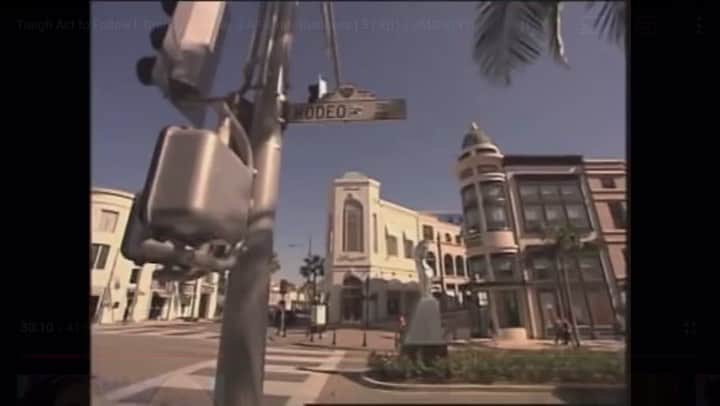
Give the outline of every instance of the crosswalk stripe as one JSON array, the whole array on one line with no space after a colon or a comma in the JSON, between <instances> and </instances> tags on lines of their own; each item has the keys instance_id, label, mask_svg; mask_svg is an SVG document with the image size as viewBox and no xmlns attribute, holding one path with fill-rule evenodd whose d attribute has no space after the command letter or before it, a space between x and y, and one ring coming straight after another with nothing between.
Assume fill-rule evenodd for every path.
<instances>
[{"instance_id":1,"label":"crosswalk stripe","mask_svg":"<svg viewBox=\"0 0 720 406\"><path fill-rule=\"evenodd\" d=\"M263 387L263 394L274 396L293 396L304 390L305 383L265 380ZM195 380L199 388L197 389L213 392L215 385L215 377L203 377L197 378ZM172 379L167 381L162 385L161 389L191 389L181 379Z\"/></svg>"},{"instance_id":2,"label":"crosswalk stripe","mask_svg":"<svg viewBox=\"0 0 720 406\"><path fill-rule=\"evenodd\" d=\"M316 364L322 363L326 359L312 357L308 357L287 355L280 355L266 354L265 359L268 360L272 360L292 362L317 363Z\"/></svg>"},{"instance_id":3,"label":"crosswalk stripe","mask_svg":"<svg viewBox=\"0 0 720 406\"><path fill-rule=\"evenodd\" d=\"M340 350L330 350L326 351L318 350L311 350L299 349L280 347L275 347L267 346L267 352L282 353L288 354L309 355L325 355L323 354L332 355L340 354Z\"/></svg>"},{"instance_id":4,"label":"crosswalk stripe","mask_svg":"<svg viewBox=\"0 0 720 406\"><path fill-rule=\"evenodd\" d=\"M334 367L342 360L346 352L342 350L314 350L289 347L267 345L264 373L292 374L296 376L304 376L308 378L292 379L288 377L283 381L281 376L267 376L265 381L263 391L266 396L289 397L286 406L301 406L316 399L328 379L328 375L298 369L298 365L291 364L311 363L324 367ZM154 388L159 391L166 389L170 391L175 390L197 390L206 392L212 398L215 386L216 360L208 360L200 363L178 369L150 379L110 391L104 398L114 401L129 401L118 404L126 406L137 406L141 404L131 397L147 389ZM291 365L278 365L285 362Z\"/></svg>"}]
</instances>

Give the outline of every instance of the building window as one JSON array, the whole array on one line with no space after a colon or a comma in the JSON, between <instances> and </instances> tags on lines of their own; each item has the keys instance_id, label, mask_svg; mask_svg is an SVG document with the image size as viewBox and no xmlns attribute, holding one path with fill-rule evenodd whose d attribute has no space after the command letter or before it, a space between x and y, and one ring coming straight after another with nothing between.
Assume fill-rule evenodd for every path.
<instances>
[{"instance_id":1,"label":"building window","mask_svg":"<svg viewBox=\"0 0 720 406\"><path fill-rule=\"evenodd\" d=\"M605 177L601 177L601 184L603 188L608 189L612 189L616 188L616 183L614 178L609 176L603 176Z\"/></svg>"},{"instance_id":2,"label":"building window","mask_svg":"<svg viewBox=\"0 0 720 406\"><path fill-rule=\"evenodd\" d=\"M462 243L461 237L460 235L456 235L455 238L455 243L459 245L463 244Z\"/></svg>"},{"instance_id":3,"label":"building window","mask_svg":"<svg viewBox=\"0 0 720 406\"><path fill-rule=\"evenodd\" d=\"M544 207L545 211L545 218L548 224L552 226L560 226L566 224L567 220L562 206L553 204L554 205L547 205Z\"/></svg>"},{"instance_id":4,"label":"building window","mask_svg":"<svg viewBox=\"0 0 720 406\"><path fill-rule=\"evenodd\" d=\"M568 183L564 184L560 184L560 193L563 199L564 200L573 201L582 201L582 193L578 184L574 183Z\"/></svg>"},{"instance_id":5,"label":"building window","mask_svg":"<svg viewBox=\"0 0 720 406\"><path fill-rule=\"evenodd\" d=\"M586 214L584 206L579 204L569 204L566 206L567 216L568 222L574 227L578 229L587 229L590 227L589 220Z\"/></svg>"},{"instance_id":6,"label":"building window","mask_svg":"<svg viewBox=\"0 0 720 406\"><path fill-rule=\"evenodd\" d=\"M387 255L390 256L398 256L398 244L397 237L390 235L391 234L386 234L386 245Z\"/></svg>"},{"instance_id":7,"label":"building window","mask_svg":"<svg viewBox=\"0 0 720 406\"><path fill-rule=\"evenodd\" d=\"M479 173L493 172L497 171L497 166L493 165L481 165L477 167L478 174Z\"/></svg>"},{"instance_id":8,"label":"building window","mask_svg":"<svg viewBox=\"0 0 720 406\"><path fill-rule=\"evenodd\" d=\"M132 284L137 284L139 280L141 269L139 268L136 268L132 269L129 283Z\"/></svg>"},{"instance_id":9,"label":"building window","mask_svg":"<svg viewBox=\"0 0 720 406\"><path fill-rule=\"evenodd\" d=\"M114 232L116 228L119 216L118 212L109 210L101 210L99 222L97 226L97 231L104 232Z\"/></svg>"},{"instance_id":10,"label":"building window","mask_svg":"<svg viewBox=\"0 0 720 406\"><path fill-rule=\"evenodd\" d=\"M608 205L610 210L614 225L615 229L627 229L626 216L626 206L625 202L610 202Z\"/></svg>"},{"instance_id":11,"label":"building window","mask_svg":"<svg viewBox=\"0 0 720 406\"><path fill-rule=\"evenodd\" d=\"M521 326L520 317L520 310L516 292L514 291L498 291L497 293L499 305L498 308L498 316L500 325L499 328L508 328L519 327Z\"/></svg>"},{"instance_id":12,"label":"building window","mask_svg":"<svg viewBox=\"0 0 720 406\"><path fill-rule=\"evenodd\" d=\"M432 226L424 225L422 227L423 235L423 239L429 241L433 241L434 239L434 230Z\"/></svg>"},{"instance_id":13,"label":"building window","mask_svg":"<svg viewBox=\"0 0 720 406\"><path fill-rule=\"evenodd\" d=\"M588 213L579 184L575 181L553 182L526 182L519 183L518 189L522 208L523 225L526 232L540 232L544 225L557 226L569 225L581 231L590 230L590 225Z\"/></svg>"},{"instance_id":14,"label":"building window","mask_svg":"<svg viewBox=\"0 0 720 406\"><path fill-rule=\"evenodd\" d=\"M491 256L491 261L494 273L495 280L502 281L513 280L514 276L513 255L500 254L502 255L495 255Z\"/></svg>"},{"instance_id":15,"label":"building window","mask_svg":"<svg viewBox=\"0 0 720 406\"><path fill-rule=\"evenodd\" d=\"M593 281L602 280L602 264L600 259L598 253L584 253L580 255L578 259L579 263L579 267L581 271L583 279L587 281Z\"/></svg>"},{"instance_id":16,"label":"building window","mask_svg":"<svg viewBox=\"0 0 720 406\"><path fill-rule=\"evenodd\" d=\"M445 274L449 276L453 276L455 274L454 269L454 263L453 258L451 255L447 254L444 257L444 268Z\"/></svg>"},{"instance_id":17,"label":"building window","mask_svg":"<svg viewBox=\"0 0 720 406\"><path fill-rule=\"evenodd\" d=\"M399 291L388 291L387 294L387 308L386 308L388 316L396 316L400 314L400 310L401 292Z\"/></svg>"},{"instance_id":18,"label":"building window","mask_svg":"<svg viewBox=\"0 0 720 406\"><path fill-rule=\"evenodd\" d=\"M110 246L105 244L91 244L91 259L90 261L91 269L96 269L100 270L105 269L109 252Z\"/></svg>"},{"instance_id":19,"label":"building window","mask_svg":"<svg viewBox=\"0 0 720 406\"><path fill-rule=\"evenodd\" d=\"M475 256L468 258L467 262L468 272L468 276L474 279L486 279L486 264L484 256Z\"/></svg>"},{"instance_id":20,"label":"building window","mask_svg":"<svg viewBox=\"0 0 720 406\"><path fill-rule=\"evenodd\" d=\"M582 326L586 326L590 324L590 320L588 310L586 305L584 293L578 284L574 284L571 288L572 303L573 311L577 321L578 325Z\"/></svg>"},{"instance_id":21,"label":"building window","mask_svg":"<svg viewBox=\"0 0 720 406\"><path fill-rule=\"evenodd\" d=\"M465 269L464 260L462 256L456 256L455 260L455 264L456 274L463 277L465 276Z\"/></svg>"},{"instance_id":22,"label":"building window","mask_svg":"<svg viewBox=\"0 0 720 406\"><path fill-rule=\"evenodd\" d=\"M378 229L377 218L377 214L373 213L373 249L374 253L378 253Z\"/></svg>"},{"instance_id":23,"label":"building window","mask_svg":"<svg viewBox=\"0 0 720 406\"><path fill-rule=\"evenodd\" d=\"M460 179L462 180L470 177L473 176L473 169L471 168L467 168L461 172L460 175Z\"/></svg>"},{"instance_id":24,"label":"building window","mask_svg":"<svg viewBox=\"0 0 720 406\"><path fill-rule=\"evenodd\" d=\"M542 206L538 205L527 205L523 207L523 212L525 223L525 229L528 231L539 231L542 229L543 219L542 210Z\"/></svg>"},{"instance_id":25,"label":"building window","mask_svg":"<svg viewBox=\"0 0 720 406\"><path fill-rule=\"evenodd\" d=\"M471 235L480 232L480 224L479 213L478 200L474 185L468 185L462 189L461 196L462 196L463 212L466 231L468 235Z\"/></svg>"},{"instance_id":26,"label":"building window","mask_svg":"<svg viewBox=\"0 0 720 406\"><path fill-rule=\"evenodd\" d=\"M426 261L433 271L433 276L436 277L437 273L436 258L433 252L428 252L427 255Z\"/></svg>"},{"instance_id":27,"label":"building window","mask_svg":"<svg viewBox=\"0 0 720 406\"><path fill-rule=\"evenodd\" d=\"M609 326L613 324L615 320L614 314L606 291L596 287L587 288L587 295L595 325L604 325Z\"/></svg>"},{"instance_id":28,"label":"building window","mask_svg":"<svg viewBox=\"0 0 720 406\"><path fill-rule=\"evenodd\" d=\"M414 246L413 241L406 238L404 238L404 252L405 258L413 258L413 248Z\"/></svg>"},{"instance_id":29,"label":"building window","mask_svg":"<svg viewBox=\"0 0 720 406\"><path fill-rule=\"evenodd\" d=\"M343 250L346 252L363 252L363 241L364 237L363 232L363 208L362 204L351 196L348 196L344 204L344 222L343 245Z\"/></svg>"},{"instance_id":30,"label":"building window","mask_svg":"<svg viewBox=\"0 0 720 406\"><path fill-rule=\"evenodd\" d=\"M574 281L579 281L579 269L577 261L577 257L573 255L564 255L559 258L560 264L563 268L566 273L569 280Z\"/></svg>"},{"instance_id":31,"label":"building window","mask_svg":"<svg viewBox=\"0 0 720 406\"><path fill-rule=\"evenodd\" d=\"M487 182L480 185L483 198L483 207L487 222L487 231L493 231L507 229L508 227L507 213L504 186L502 182Z\"/></svg>"},{"instance_id":32,"label":"building window","mask_svg":"<svg viewBox=\"0 0 720 406\"><path fill-rule=\"evenodd\" d=\"M541 254L531 257L531 266L533 275L533 279L538 280L550 280L554 278L554 268L552 259L548 256Z\"/></svg>"},{"instance_id":33,"label":"building window","mask_svg":"<svg viewBox=\"0 0 720 406\"><path fill-rule=\"evenodd\" d=\"M446 233L445 236L445 242L448 243L452 243L453 240L451 235L448 233Z\"/></svg>"}]
</instances>

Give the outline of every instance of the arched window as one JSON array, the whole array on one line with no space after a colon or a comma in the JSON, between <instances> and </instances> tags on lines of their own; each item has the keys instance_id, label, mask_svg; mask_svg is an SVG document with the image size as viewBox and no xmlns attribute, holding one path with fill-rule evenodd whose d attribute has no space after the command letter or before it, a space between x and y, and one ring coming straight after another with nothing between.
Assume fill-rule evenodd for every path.
<instances>
[{"instance_id":1,"label":"arched window","mask_svg":"<svg viewBox=\"0 0 720 406\"><path fill-rule=\"evenodd\" d=\"M456 256L455 260L455 264L456 274L459 276L465 276L465 267L464 260L462 256Z\"/></svg>"},{"instance_id":2,"label":"arched window","mask_svg":"<svg viewBox=\"0 0 720 406\"><path fill-rule=\"evenodd\" d=\"M437 276L436 258L434 254L435 253L429 252L427 254L427 261L428 265L432 268L433 272L433 276Z\"/></svg>"},{"instance_id":3,"label":"arched window","mask_svg":"<svg viewBox=\"0 0 720 406\"><path fill-rule=\"evenodd\" d=\"M350 274L346 275L343 281L343 286L347 288L354 288L361 289L362 287L362 282L359 278L354 275Z\"/></svg>"},{"instance_id":4,"label":"arched window","mask_svg":"<svg viewBox=\"0 0 720 406\"><path fill-rule=\"evenodd\" d=\"M364 252L363 243L364 239L363 228L363 207L361 203L350 195L349 194L344 203L343 214L344 227L343 234L343 251L348 252Z\"/></svg>"},{"instance_id":5,"label":"arched window","mask_svg":"<svg viewBox=\"0 0 720 406\"><path fill-rule=\"evenodd\" d=\"M455 275L454 274L454 269L453 258L450 254L446 254L444 257L444 266L445 274L449 276Z\"/></svg>"}]
</instances>

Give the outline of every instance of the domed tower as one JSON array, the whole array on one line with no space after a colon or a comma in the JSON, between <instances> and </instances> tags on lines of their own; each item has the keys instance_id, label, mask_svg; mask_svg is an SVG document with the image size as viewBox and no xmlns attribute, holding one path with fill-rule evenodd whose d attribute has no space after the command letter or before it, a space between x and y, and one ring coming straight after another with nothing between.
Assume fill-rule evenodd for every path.
<instances>
[{"instance_id":1,"label":"domed tower","mask_svg":"<svg viewBox=\"0 0 720 406\"><path fill-rule=\"evenodd\" d=\"M514 237L506 175L503 166L503 154L488 135L473 122L463 139L461 152L456 165L456 174L460 183L464 222L464 236L468 258L475 256L477 261L484 260L486 264L478 264L478 269L487 270L474 277L479 281L504 280L501 274L490 265L492 255L513 254L517 253L518 247Z\"/></svg>"}]
</instances>

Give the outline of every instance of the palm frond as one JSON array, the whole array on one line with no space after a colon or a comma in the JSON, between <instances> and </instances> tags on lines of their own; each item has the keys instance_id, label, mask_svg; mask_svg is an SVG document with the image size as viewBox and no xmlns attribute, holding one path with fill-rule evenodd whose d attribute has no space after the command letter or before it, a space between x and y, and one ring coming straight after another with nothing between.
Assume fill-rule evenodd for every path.
<instances>
[{"instance_id":1,"label":"palm frond","mask_svg":"<svg viewBox=\"0 0 720 406\"><path fill-rule=\"evenodd\" d=\"M594 28L598 30L601 36L612 42L622 45L624 44L624 40L626 28L626 23L627 9L625 1L613 1L611 2L590 2L587 7L590 9L600 5L600 10L597 15L594 24Z\"/></svg>"},{"instance_id":2,"label":"palm frond","mask_svg":"<svg viewBox=\"0 0 720 406\"><path fill-rule=\"evenodd\" d=\"M568 67L568 62L565 53L561 27L561 15L563 3L559 2L554 4L554 6L551 11L551 15L548 21L549 49L556 61L563 66Z\"/></svg>"},{"instance_id":3,"label":"palm frond","mask_svg":"<svg viewBox=\"0 0 720 406\"><path fill-rule=\"evenodd\" d=\"M548 21L557 2L517 1L483 1L478 4L478 13L475 23L473 58L479 66L482 75L492 82L509 85L511 81L511 73L523 66L531 64L537 60L541 54L546 40Z\"/></svg>"}]
</instances>

